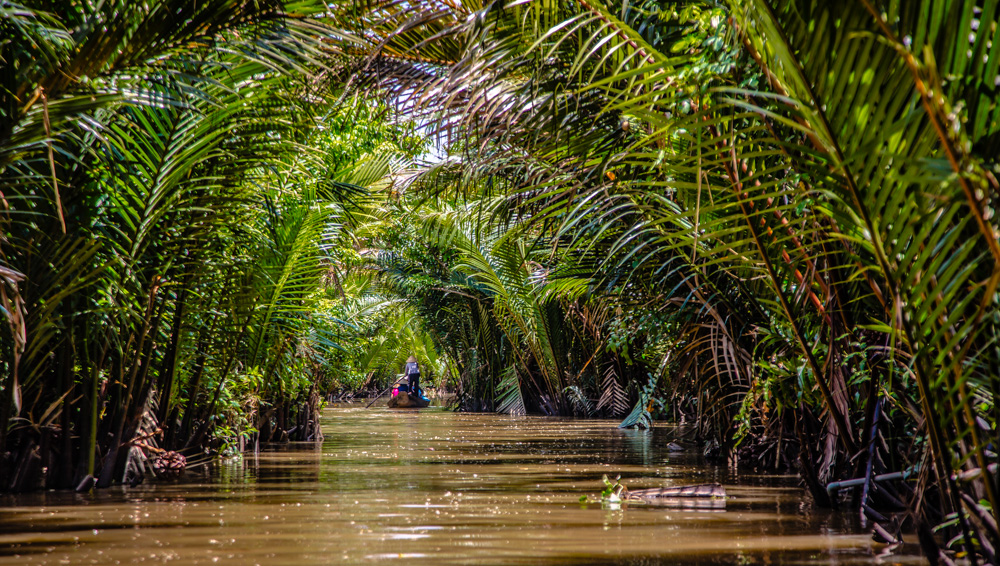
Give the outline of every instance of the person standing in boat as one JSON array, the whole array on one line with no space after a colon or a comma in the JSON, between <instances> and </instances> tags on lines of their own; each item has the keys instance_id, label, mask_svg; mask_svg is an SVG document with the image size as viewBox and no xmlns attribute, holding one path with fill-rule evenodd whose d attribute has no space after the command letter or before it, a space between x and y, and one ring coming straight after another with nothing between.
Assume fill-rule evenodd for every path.
<instances>
[{"instance_id":1,"label":"person standing in boat","mask_svg":"<svg viewBox=\"0 0 1000 566\"><path fill-rule=\"evenodd\" d=\"M407 376L409 392L413 394L416 398L420 396L419 383L420 370L416 357L411 355L407 360L404 369L404 374Z\"/></svg>"}]
</instances>

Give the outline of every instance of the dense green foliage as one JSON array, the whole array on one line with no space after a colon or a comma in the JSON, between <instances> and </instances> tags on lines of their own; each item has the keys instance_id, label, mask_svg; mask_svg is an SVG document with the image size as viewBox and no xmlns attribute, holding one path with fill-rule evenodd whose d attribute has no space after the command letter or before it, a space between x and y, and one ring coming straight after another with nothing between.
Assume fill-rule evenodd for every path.
<instances>
[{"instance_id":1,"label":"dense green foliage","mask_svg":"<svg viewBox=\"0 0 1000 566\"><path fill-rule=\"evenodd\" d=\"M0 151L0 268L4 276L0 300L6 331L0 341L2 376L0 484L6 489L73 485L86 474L96 474L101 485L133 477L142 459L136 442L173 448L198 447L214 434L261 428L263 441L273 436L272 421L285 430L297 424L302 438L316 434L313 412L320 396L312 377L328 339L308 319L326 268L323 240L339 228L345 199L362 188L343 182L319 152L302 150L316 145L316 128L333 108L329 86L311 72L337 63L337 51L322 39L336 34L316 18L323 5L166 0L159 2L79 2L31 7L2 3Z\"/></svg>"},{"instance_id":2,"label":"dense green foliage","mask_svg":"<svg viewBox=\"0 0 1000 566\"><path fill-rule=\"evenodd\" d=\"M996 213L1000 120L996 4L988 2L652 2L611 5L592 2L452 3L429 0L413 7L377 2L357 25L384 40L370 78L442 139L449 156L408 179L409 210L424 238L420 251L391 257L391 285L416 308L457 367L468 395L490 409L565 414L588 412L611 396L625 397L633 409L624 424L643 424L658 400L695 419L703 438L738 447L742 466L797 468L819 504L830 503L825 486L834 479L866 477L861 509L908 504L930 555L937 558L927 525L947 524L955 547L995 563L996 455L1000 257ZM918 498L871 485L873 473L919 469Z\"/></svg>"},{"instance_id":3,"label":"dense green foliage","mask_svg":"<svg viewBox=\"0 0 1000 566\"><path fill-rule=\"evenodd\" d=\"M720 447L741 467L797 470L819 504L832 504L825 486L838 479L865 478L856 506L889 529L896 524L869 509L906 508L931 558L939 556L930 528L940 526L953 550L996 564L997 454L1000 304L998 45L996 2L975 0L621 2L536 0L490 3L429 0L334 4L162 0L133 7L127 2L75 3L53 13L3 2L0 105L0 313L4 318L0 444L4 487L20 487L37 460L74 453L77 468L45 481L57 486L99 470L103 484L123 476L130 460L121 449L162 423L168 447L201 446L207 435L253 433L265 440L305 430L322 392L387 386L408 354L417 354L433 382L457 389L459 409L621 418L623 426L648 426L657 415L690 422L708 454ZM917 478L916 488L871 483L877 473L904 472Z\"/></svg>"}]
</instances>

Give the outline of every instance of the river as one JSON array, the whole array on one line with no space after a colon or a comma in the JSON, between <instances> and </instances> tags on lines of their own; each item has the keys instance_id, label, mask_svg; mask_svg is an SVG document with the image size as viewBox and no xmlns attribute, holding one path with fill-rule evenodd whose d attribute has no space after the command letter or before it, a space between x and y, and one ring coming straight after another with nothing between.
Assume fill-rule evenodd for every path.
<instances>
[{"instance_id":1,"label":"river","mask_svg":"<svg viewBox=\"0 0 1000 566\"><path fill-rule=\"evenodd\" d=\"M677 429L662 424L649 431L619 430L614 422L454 413L441 410L392 410L340 405L324 410L324 443L261 450L188 475L183 481L101 490L91 494L52 492L0 496L0 565L61 564L189 564L278 565L351 564L615 565L696 564L924 564L914 545L889 554L862 529L853 513L814 509L794 477L752 474L705 463L698 450L671 452L665 446L677 437ZM724 504L699 509L628 503L610 506L599 502L603 474L619 475L630 489L710 482L724 483L729 497Z\"/></svg>"}]
</instances>

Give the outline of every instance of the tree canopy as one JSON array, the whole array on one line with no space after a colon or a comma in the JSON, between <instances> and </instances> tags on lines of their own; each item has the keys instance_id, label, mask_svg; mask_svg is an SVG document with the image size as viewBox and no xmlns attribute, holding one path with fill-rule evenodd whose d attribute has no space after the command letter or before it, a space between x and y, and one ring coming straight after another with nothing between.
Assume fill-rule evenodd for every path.
<instances>
[{"instance_id":1,"label":"tree canopy","mask_svg":"<svg viewBox=\"0 0 1000 566\"><path fill-rule=\"evenodd\" d=\"M591 0L293 2L158 0L151 2L0 3L0 298L0 372L0 486L24 490L49 459L74 454L74 463L40 481L65 488L92 474L104 485L134 476L136 439L157 438L169 450L313 434L319 398L333 391L386 386L409 354L418 355L435 383L457 391L460 410L614 417L625 426L649 426L656 417L688 422L707 454L726 453L740 466L798 471L818 504L832 504L826 488L832 481L895 472L919 478L914 495L865 487L858 509L906 506L931 557L937 549L930 527L946 529L951 546L995 564L997 489L1000 243L996 214L1000 169L999 57L996 1L807 0L604 3Z\"/></svg>"}]
</instances>

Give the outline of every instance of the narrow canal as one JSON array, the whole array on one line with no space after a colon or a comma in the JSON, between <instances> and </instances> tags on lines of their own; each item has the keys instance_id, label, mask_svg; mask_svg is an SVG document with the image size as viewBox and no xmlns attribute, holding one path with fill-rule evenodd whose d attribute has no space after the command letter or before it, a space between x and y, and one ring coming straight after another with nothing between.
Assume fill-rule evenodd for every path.
<instances>
[{"instance_id":1,"label":"narrow canal","mask_svg":"<svg viewBox=\"0 0 1000 566\"><path fill-rule=\"evenodd\" d=\"M618 430L613 422L452 413L439 410L405 411L338 406L325 410L323 445L292 446L245 456L179 482L100 491L93 495L56 492L0 496L0 564L189 564L292 565L337 564L630 565L679 564L923 564L915 545L889 555L861 529L852 513L813 509L793 477L758 476L704 463L698 451L670 452L666 447L677 431L664 425L649 431ZM724 505L705 509L627 503L613 508L598 502L602 475L618 476L632 489L720 481L730 495Z\"/></svg>"}]
</instances>

